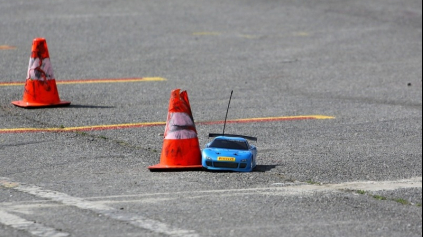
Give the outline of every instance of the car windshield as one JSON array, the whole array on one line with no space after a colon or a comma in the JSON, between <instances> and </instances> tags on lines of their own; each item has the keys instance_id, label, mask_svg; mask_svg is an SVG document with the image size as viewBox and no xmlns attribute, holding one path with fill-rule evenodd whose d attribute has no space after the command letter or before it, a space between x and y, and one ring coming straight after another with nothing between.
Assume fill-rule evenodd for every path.
<instances>
[{"instance_id":1,"label":"car windshield","mask_svg":"<svg viewBox=\"0 0 423 237\"><path fill-rule=\"evenodd\" d=\"M230 149L239 150L248 150L248 146L246 142L242 141L233 140L221 139L215 139L210 145L209 147L214 148Z\"/></svg>"}]
</instances>

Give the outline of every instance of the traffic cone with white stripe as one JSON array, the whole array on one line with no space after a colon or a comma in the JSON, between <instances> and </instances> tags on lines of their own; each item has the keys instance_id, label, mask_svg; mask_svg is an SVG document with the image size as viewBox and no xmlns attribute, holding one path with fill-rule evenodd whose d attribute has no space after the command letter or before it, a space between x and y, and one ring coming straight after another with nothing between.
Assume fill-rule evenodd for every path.
<instances>
[{"instance_id":1,"label":"traffic cone with white stripe","mask_svg":"<svg viewBox=\"0 0 423 237\"><path fill-rule=\"evenodd\" d=\"M70 105L71 102L60 100L53 71L50 60L49 53L46 41L44 38L37 38L33 40L31 57L30 57L26 82L22 101L14 101L11 103L19 107L27 108L46 107L65 106Z\"/></svg>"},{"instance_id":2,"label":"traffic cone with white stripe","mask_svg":"<svg viewBox=\"0 0 423 237\"><path fill-rule=\"evenodd\" d=\"M194 121L187 93L186 91L181 92L180 88L172 91L169 106L163 146L159 164L148 167L152 171L168 169L201 169L202 167L200 146Z\"/></svg>"}]
</instances>

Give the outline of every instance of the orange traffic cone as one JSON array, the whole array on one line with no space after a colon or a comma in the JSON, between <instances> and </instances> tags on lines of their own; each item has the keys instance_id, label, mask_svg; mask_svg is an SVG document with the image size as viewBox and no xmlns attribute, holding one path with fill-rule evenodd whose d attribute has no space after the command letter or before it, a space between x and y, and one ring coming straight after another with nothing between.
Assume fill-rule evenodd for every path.
<instances>
[{"instance_id":1,"label":"orange traffic cone","mask_svg":"<svg viewBox=\"0 0 423 237\"><path fill-rule=\"evenodd\" d=\"M165 169L198 169L202 168L201 153L197 132L192 114L187 92L185 90L180 94L180 89L172 90L169 106L163 146L160 161L160 163L156 165L148 167L151 171Z\"/></svg>"},{"instance_id":2,"label":"orange traffic cone","mask_svg":"<svg viewBox=\"0 0 423 237\"><path fill-rule=\"evenodd\" d=\"M50 60L49 53L46 41L44 38L36 38L33 42L31 56L29 62L27 78L23 97L23 101L13 101L12 104L22 108L41 107L64 106L70 105L71 102L65 101L60 101L59 94L57 89L56 82Z\"/></svg>"}]
</instances>

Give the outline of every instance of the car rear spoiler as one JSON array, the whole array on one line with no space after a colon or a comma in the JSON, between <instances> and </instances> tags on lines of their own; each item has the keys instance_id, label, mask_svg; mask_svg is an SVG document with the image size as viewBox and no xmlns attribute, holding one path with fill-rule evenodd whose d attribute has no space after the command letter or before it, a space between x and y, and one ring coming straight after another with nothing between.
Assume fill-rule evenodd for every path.
<instances>
[{"instance_id":1,"label":"car rear spoiler","mask_svg":"<svg viewBox=\"0 0 423 237\"><path fill-rule=\"evenodd\" d=\"M255 137L241 135L227 134L218 134L210 133L209 136L209 138L214 137L226 136L227 137L238 137L243 138L248 140L257 141L257 138Z\"/></svg>"}]
</instances>

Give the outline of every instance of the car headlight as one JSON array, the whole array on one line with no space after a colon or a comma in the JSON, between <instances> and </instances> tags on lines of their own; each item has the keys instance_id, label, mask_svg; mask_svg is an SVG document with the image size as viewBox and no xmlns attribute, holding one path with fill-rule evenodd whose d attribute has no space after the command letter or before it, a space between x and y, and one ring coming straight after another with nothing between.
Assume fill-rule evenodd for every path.
<instances>
[{"instance_id":1,"label":"car headlight","mask_svg":"<svg viewBox=\"0 0 423 237\"><path fill-rule=\"evenodd\" d=\"M243 163L247 162L247 159L243 159L242 158L241 163Z\"/></svg>"},{"instance_id":2,"label":"car headlight","mask_svg":"<svg viewBox=\"0 0 423 237\"><path fill-rule=\"evenodd\" d=\"M208 157L206 157L206 160L212 160L212 158Z\"/></svg>"}]
</instances>

